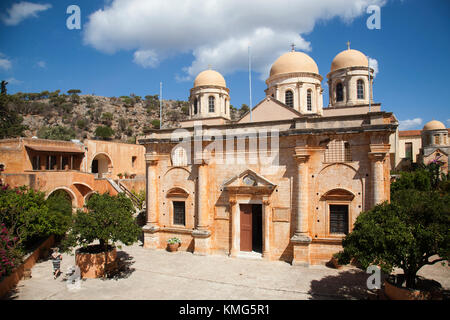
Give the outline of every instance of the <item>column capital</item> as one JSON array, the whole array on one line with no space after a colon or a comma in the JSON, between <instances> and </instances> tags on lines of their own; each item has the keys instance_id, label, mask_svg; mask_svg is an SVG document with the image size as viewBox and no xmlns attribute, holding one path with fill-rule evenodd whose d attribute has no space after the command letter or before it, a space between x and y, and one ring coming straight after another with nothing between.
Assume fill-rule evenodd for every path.
<instances>
[{"instance_id":1,"label":"column capital","mask_svg":"<svg viewBox=\"0 0 450 320\"><path fill-rule=\"evenodd\" d=\"M294 158L298 164L304 163L308 162L310 155L300 154L294 154Z\"/></svg>"},{"instance_id":2,"label":"column capital","mask_svg":"<svg viewBox=\"0 0 450 320\"><path fill-rule=\"evenodd\" d=\"M145 160L147 164L153 165L157 165L157 164L159 160L159 156L155 153L146 153L145 156Z\"/></svg>"},{"instance_id":3,"label":"column capital","mask_svg":"<svg viewBox=\"0 0 450 320\"><path fill-rule=\"evenodd\" d=\"M237 200L235 199L230 199L229 202L230 206L235 206L237 204Z\"/></svg>"},{"instance_id":4,"label":"column capital","mask_svg":"<svg viewBox=\"0 0 450 320\"><path fill-rule=\"evenodd\" d=\"M385 159L387 154L386 153L376 152L369 152L368 156L370 160L374 161L372 162L376 162L383 161Z\"/></svg>"},{"instance_id":5,"label":"column capital","mask_svg":"<svg viewBox=\"0 0 450 320\"><path fill-rule=\"evenodd\" d=\"M271 203L272 202L268 199L266 199L262 201L262 204L265 206L269 206Z\"/></svg>"}]
</instances>

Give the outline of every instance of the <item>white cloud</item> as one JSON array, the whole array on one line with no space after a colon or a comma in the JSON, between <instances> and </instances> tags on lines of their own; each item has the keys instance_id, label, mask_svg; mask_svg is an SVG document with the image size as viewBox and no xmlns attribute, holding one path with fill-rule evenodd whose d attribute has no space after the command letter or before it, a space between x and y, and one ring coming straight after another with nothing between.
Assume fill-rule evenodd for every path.
<instances>
[{"instance_id":1,"label":"white cloud","mask_svg":"<svg viewBox=\"0 0 450 320\"><path fill-rule=\"evenodd\" d=\"M178 79L188 79L210 66L224 74L229 74L238 70L247 70L247 62L248 46L251 46L253 69L260 73L262 78L266 78L270 66L279 55L289 50L290 43L294 42L299 50L310 51L312 46L301 35L310 32L318 21L326 21L337 17L347 22L365 13L367 6L373 4L384 5L387 0L324 0L320 1L300 0L245 0L170 0L113 0L106 4L104 8L93 13L88 17L84 30L84 43L106 53L113 53L120 50L134 50L134 62L145 67L155 67L163 60L179 54L192 54L194 58L192 64L184 68L185 75L178 76ZM366 28L364 23L360 28ZM327 73L328 69L321 72Z\"/></svg>"},{"instance_id":2,"label":"white cloud","mask_svg":"<svg viewBox=\"0 0 450 320\"><path fill-rule=\"evenodd\" d=\"M44 69L47 67L46 62L41 60L40 62L39 60L36 64L37 67Z\"/></svg>"},{"instance_id":3,"label":"white cloud","mask_svg":"<svg viewBox=\"0 0 450 320\"><path fill-rule=\"evenodd\" d=\"M1 58L0 56L0 69L2 69L6 71L7 70L11 69L12 65L11 61L5 58Z\"/></svg>"},{"instance_id":4,"label":"white cloud","mask_svg":"<svg viewBox=\"0 0 450 320\"><path fill-rule=\"evenodd\" d=\"M422 123L424 121L420 118L414 118L416 119L400 120L399 123L399 130L403 130L414 129L418 128Z\"/></svg>"},{"instance_id":5,"label":"white cloud","mask_svg":"<svg viewBox=\"0 0 450 320\"><path fill-rule=\"evenodd\" d=\"M7 15L2 15L0 17L4 24L11 26L18 25L22 21L30 17L37 17L39 12L47 10L53 6L50 4L38 4L24 1L17 3L13 4L11 8L7 9Z\"/></svg>"},{"instance_id":6,"label":"white cloud","mask_svg":"<svg viewBox=\"0 0 450 320\"><path fill-rule=\"evenodd\" d=\"M369 64L370 68L373 68L374 70L374 75L373 73L374 78L375 78L379 71L378 62L376 59L369 57Z\"/></svg>"},{"instance_id":7,"label":"white cloud","mask_svg":"<svg viewBox=\"0 0 450 320\"><path fill-rule=\"evenodd\" d=\"M23 81L15 79L16 78L11 78L4 80L9 83L7 84L14 85L19 85L23 83Z\"/></svg>"},{"instance_id":8,"label":"white cloud","mask_svg":"<svg viewBox=\"0 0 450 320\"><path fill-rule=\"evenodd\" d=\"M139 50L134 53L134 60L133 60L135 63L140 65L145 68L154 68L158 66L159 62L158 57L155 51L153 50Z\"/></svg>"}]
</instances>

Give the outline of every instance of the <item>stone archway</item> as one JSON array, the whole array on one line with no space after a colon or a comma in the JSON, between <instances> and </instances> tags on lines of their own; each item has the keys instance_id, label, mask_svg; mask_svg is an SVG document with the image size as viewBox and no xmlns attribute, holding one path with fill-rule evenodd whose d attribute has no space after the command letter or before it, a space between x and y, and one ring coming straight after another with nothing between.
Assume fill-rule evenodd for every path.
<instances>
[{"instance_id":1,"label":"stone archway","mask_svg":"<svg viewBox=\"0 0 450 320\"><path fill-rule=\"evenodd\" d=\"M95 173L98 178L102 178L109 177L112 173L113 164L111 158L108 154L104 153L97 153L93 158L90 169L91 173Z\"/></svg>"},{"instance_id":2,"label":"stone archway","mask_svg":"<svg viewBox=\"0 0 450 320\"><path fill-rule=\"evenodd\" d=\"M60 193L66 196L69 201L70 201L73 208L77 207L76 206L77 199L75 194L73 191L66 187L59 187L54 189L50 192L48 194L45 198L47 199L52 196L58 193Z\"/></svg>"}]
</instances>

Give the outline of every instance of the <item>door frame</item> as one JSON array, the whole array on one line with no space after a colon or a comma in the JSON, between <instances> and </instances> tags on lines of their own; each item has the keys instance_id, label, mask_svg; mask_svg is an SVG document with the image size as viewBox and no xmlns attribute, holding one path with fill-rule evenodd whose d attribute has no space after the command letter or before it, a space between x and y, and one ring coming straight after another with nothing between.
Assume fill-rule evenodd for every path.
<instances>
[{"instance_id":1,"label":"door frame","mask_svg":"<svg viewBox=\"0 0 450 320\"><path fill-rule=\"evenodd\" d=\"M240 219L241 215L240 206L242 204L257 204L262 206L262 241L263 249L266 244L265 243L264 231L267 226L265 224L265 220L264 218L266 213L265 211L265 207L263 203L263 200L247 200L239 199L241 200L237 200L236 207L236 221L235 221L231 223L235 223L236 231L236 238L231 240L235 242L236 247L238 250L238 254L241 253L247 253L246 251L242 251L240 250L241 230Z\"/></svg>"}]
</instances>

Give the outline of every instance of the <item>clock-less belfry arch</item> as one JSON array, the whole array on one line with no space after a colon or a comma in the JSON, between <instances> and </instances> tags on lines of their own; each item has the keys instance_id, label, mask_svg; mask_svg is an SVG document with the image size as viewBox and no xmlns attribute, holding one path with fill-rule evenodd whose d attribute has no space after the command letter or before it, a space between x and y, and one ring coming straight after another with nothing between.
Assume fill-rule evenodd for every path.
<instances>
[{"instance_id":1,"label":"clock-less belfry arch","mask_svg":"<svg viewBox=\"0 0 450 320\"><path fill-rule=\"evenodd\" d=\"M390 150L389 139L395 132L399 122L392 113L384 111L368 92L369 81L367 57L359 51L350 48L349 43L347 49L335 56L327 76L332 98L328 107L323 106L322 78L317 64L310 55L295 50L295 46L275 60L266 81L266 96L248 113L232 122L230 112L231 93L222 74L210 68L197 75L190 93L190 118L180 123L184 141L173 139L174 129L155 130L137 140L146 147L147 175L147 224L144 228L144 248L165 249L167 239L176 236L182 240L180 249L202 255L219 254L240 258L248 256L270 260L282 260L297 265L323 264L340 250L343 237L352 230L354 222L360 213L389 198L390 184ZM220 163L213 161L211 157L245 160ZM261 161L261 154L275 154L273 161ZM270 137L254 134L265 131L278 133ZM338 83L342 91L337 102L335 88ZM223 148L211 148L211 144L223 144ZM178 152L181 146L186 148L185 152Z\"/></svg>"}]
</instances>

